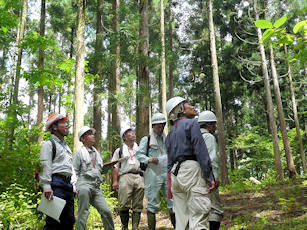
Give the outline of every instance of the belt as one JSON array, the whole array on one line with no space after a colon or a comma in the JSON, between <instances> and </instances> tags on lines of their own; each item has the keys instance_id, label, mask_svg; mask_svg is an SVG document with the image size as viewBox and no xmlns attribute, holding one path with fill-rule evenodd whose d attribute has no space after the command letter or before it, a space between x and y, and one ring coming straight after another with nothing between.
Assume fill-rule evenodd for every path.
<instances>
[{"instance_id":1,"label":"belt","mask_svg":"<svg viewBox=\"0 0 307 230\"><path fill-rule=\"evenodd\" d=\"M140 171L129 171L129 172L125 173L124 174L137 174L141 176L143 176L144 175L143 172ZM122 175L123 175L123 174Z\"/></svg>"},{"instance_id":2,"label":"belt","mask_svg":"<svg viewBox=\"0 0 307 230\"><path fill-rule=\"evenodd\" d=\"M61 179L65 181L66 183L70 183L71 179L71 176L67 176L60 174L56 173L51 175L53 176L51 177L56 177Z\"/></svg>"},{"instance_id":3,"label":"belt","mask_svg":"<svg viewBox=\"0 0 307 230\"><path fill-rule=\"evenodd\" d=\"M173 173L176 177L178 174L178 172L180 168L181 163L187 160L192 160L197 161L197 159L195 155L185 155L177 157L177 160L176 158L175 163L178 162L178 163Z\"/></svg>"}]
</instances>

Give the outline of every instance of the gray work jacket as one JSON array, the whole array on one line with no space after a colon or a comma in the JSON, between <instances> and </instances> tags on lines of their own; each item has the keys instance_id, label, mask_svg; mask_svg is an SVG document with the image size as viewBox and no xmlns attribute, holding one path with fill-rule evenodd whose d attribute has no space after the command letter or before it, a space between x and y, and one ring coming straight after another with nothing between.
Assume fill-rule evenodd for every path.
<instances>
[{"instance_id":1,"label":"gray work jacket","mask_svg":"<svg viewBox=\"0 0 307 230\"><path fill-rule=\"evenodd\" d=\"M62 141L56 136L52 134L50 138L54 140L56 147L56 154L54 159L52 161L52 144L50 140L44 142L41 148L39 161L41 165L40 180L40 184L43 189L51 189L52 174L60 174L66 176L71 176L71 182L75 189L76 178L72 163L72 152L66 142L67 141Z\"/></svg>"}]
</instances>

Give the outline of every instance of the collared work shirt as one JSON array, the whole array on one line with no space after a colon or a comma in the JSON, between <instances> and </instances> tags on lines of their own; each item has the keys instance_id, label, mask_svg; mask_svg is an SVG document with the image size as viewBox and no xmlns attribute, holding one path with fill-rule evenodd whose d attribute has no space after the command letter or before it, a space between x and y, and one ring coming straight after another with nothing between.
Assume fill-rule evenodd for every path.
<instances>
[{"instance_id":1,"label":"collared work shirt","mask_svg":"<svg viewBox=\"0 0 307 230\"><path fill-rule=\"evenodd\" d=\"M119 176L132 171L141 171L140 167L140 163L135 156L136 152L138 148L137 144L135 143L133 148L129 148L125 143L123 145L121 158L127 157L126 158L128 159L126 160L116 164L114 167L118 168L118 174ZM120 148L119 148L114 151L114 154L112 158L112 161L118 160L120 158L119 155ZM128 151L123 150L126 148Z\"/></svg>"},{"instance_id":2,"label":"collared work shirt","mask_svg":"<svg viewBox=\"0 0 307 230\"><path fill-rule=\"evenodd\" d=\"M199 125L197 121L193 119L189 119L185 118L186 119L177 120L176 125L172 126L171 130L166 139L166 146L168 154L168 171L170 172L178 157L183 156L191 156L195 155L200 165L203 174L207 181L214 181L211 165L211 163L206 145L202 136Z\"/></svg>"},{"instance_id":3,"label":"collared work shirt","mask_svg":"<svg viewBox=\"0 0 307 230\"><path fill-rule=\"evenodd\" d=\"M220 178L219 175L219 163L220 159L219 152L217 149L217 145L215 137L210 133L207 129L201 128L201 132L207 147L209 154L212 166L213 173L215 177L216 178Z\"/></svg>"},{"instance_id":4,"label":"collared work shirt","mask_svg":"<svg viewBox=\"0 0 307 230\"><path fill-rule=\"evenodd\" d=\"M150 145L148 153L148 156L146 156L147 148L148 136L144 136L141 140L140 142L139 149L136 154L137 159L141 162L147 164L148 164L148 160L153 157L158 157L166 154L166 149L163 138L162 136L158 136L152 129L150 132L150 142L153 143L154 143L155 141L156 145Z\"/></svg>"},{"instance_id":5,"label":"collared work shirt","mask_svg":"<svg viewBox=\"0 0 307 230\"><path fill-rule=\"evenodd\" d=\"M91 160L88 162L83 159L82 152L83 147L76 151L73 157L73 164L76 174L78 177L77 186L79 186L82 184L94 184L98 186L99 186L103 179L101 175L102 174L102 170L103 164L99 164L98 162L98 158L97 154L99 154L99 153L95 151L94 147L91 148L85 147L89 155ZM94 166L95 163L95 168Z\"/></svg>"},{"instance_id":6,"label":"collared work shirt","mask_svg":"<svg viewBox=\"0 0 307 230\"><path fill-rule=\"evenodd\" d=\"M52 145L51 141L44 142L41 148L40 154L40 158L39 158L41 166L40 181L40 185L45 189L51 189L52 174L60 174L66 176L72 176L71 182L74 186L76 182L76 178L72 163L72 152L66 142L67 141L62 141L56 136L52 134L50 138L54 140L56 148L56 152L54 160L52 160L53 151L52 150Z\"/></svg>"}]
</instances>

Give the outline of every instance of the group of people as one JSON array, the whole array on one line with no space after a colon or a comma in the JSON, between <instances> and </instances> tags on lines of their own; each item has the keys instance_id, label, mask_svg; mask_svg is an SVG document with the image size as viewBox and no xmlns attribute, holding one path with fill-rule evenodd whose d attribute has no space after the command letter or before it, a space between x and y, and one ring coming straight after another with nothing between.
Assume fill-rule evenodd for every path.
<instances>
[{"instance_id":1,"label":"group of people","mask_svg":"<svg viewBox=\"0 0 307 230\"><path fill-rule=\"evenodd\" d=\"M216 116L210 111L205 111L199 114L198 121L194 119L196 112L186 99L179 97L174 97L167 101L166 109L172 127L169 134L165 137L164 130L167 121L163 113L157 113L152 116L152 128L147 136L143 137L138 147L133 127L125 128L119 132L124 144L113 152L112 162L116 162L112 169L112 189L118 192L119 213L121 222L121 229L128 229L130 210L132 218L132 229L137 230L140 221L144 195L147 199L147 220L149 230L156 230L156 215L160 209L161 199L160 195L163 191L172 224L176 230L219 229L223 213L218 191L219 179L218 173L219 157L215 138L213 135L216 129ZM61 214L60 223L47 215L44 229L72 229L75 222L74 211L74 198L78 196L78 214L76 224L76 229L85 229L89 213L89 205L94 206L100 213L104 229L115 229L112 214L106 201L100 189L104 164L99 152L94 148L95 138L95 129L85 126L78 131L78 138L84 145L73 154L69 147L64 139L68 134L67 118L60 114L53 114L47 120L45 128L51 132L50 141L46 141L42 146L40 157L41 168L40 181L45 197L51 201L55 195L67 201ZM167 161L167 168L159 167L162 161Z\"/></svg>"}]
</instances>

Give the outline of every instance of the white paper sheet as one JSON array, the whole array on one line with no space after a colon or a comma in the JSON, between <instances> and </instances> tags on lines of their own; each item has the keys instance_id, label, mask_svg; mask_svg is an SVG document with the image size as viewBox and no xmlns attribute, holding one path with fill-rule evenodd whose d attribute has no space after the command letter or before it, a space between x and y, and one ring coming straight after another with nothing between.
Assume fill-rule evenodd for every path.
<instances>
[{"instance_id":1,"label":"white paper sheet","mask_svg":"<svg viewBox=\"0 0 307 230\"><path fill-rule=\"evenodd\" d=\"M42 197L40 203L38 207L38 210L42 212L48 216L51 217L59 222L61 221L59 219L64 207L66 203L66 201L65 200L55 196L53 196L53 200L47 200L43 192Z\"/></svg>"},{"instance_id":2,"label":"white paper sheet","mask_svg":"<svg viewBox=\"0 0 307 230\"><path fill-rule=\"evenodd\" d=\"M167 155L163 155L158 157L159 161L159 163L158 164L154 164L150 163L149 166L157 175L160 175L164 173L167 173Z\"/></svg>"}]
</instances>

